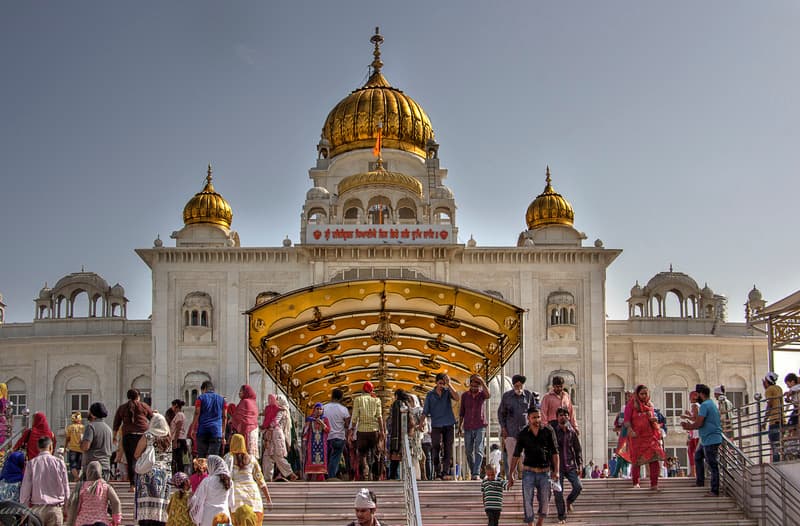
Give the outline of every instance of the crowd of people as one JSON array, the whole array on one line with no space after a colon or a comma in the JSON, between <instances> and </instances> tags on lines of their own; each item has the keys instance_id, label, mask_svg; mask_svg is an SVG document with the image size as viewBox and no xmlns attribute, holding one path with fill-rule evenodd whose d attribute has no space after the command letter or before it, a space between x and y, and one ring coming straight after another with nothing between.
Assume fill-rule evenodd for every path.
<instances>
[{"instance_id":1,"label":"crowd of people","mask_svg":"<svg viewBox=\"0 0 800 526\"><path fill-rule=\"evenodd\" d=\"M502 444L493 444L484 459L487 426L486 401L492 396L482 376L470 376L468 389L459 394L447 374L440 373L422 402L413 394L398 388L387 413L369 381L352 400L352 413L344 404L344 391L333 388L328 404L315 403L297 435L287 399L270 393L260 421L255 389L242 384L236 405L215 392L212 382L203 382L190 424L183 412L185 401L176 398L163 416L142 399L138 390L130 389L108 425L109 413L102 402L91 403L86 424L80 411L73 413L64 431L66 443L57 455L56 438L44 414L38 411L4 462L0 479L0 501L15 501L29 507L46 524L86 526L121 524L120 500L109 480L126 480L134 497L134 516L140 526L199 526L260 524L272 504L267 481L400 479L400 465L404 449L403 432L408 433L413 477L426 480L451 480L460 474L452 462L455 436L462 435L466 459L464 478L480 480L488 524L499 524L504 492L521 480L525 523L540 526L548 515L552 494L559 523L565 523L582 491L582 478L629 477L634 488L639 488L645 475L651 491L660 492L659 478L679 475L679 459L665 454L666 420L654 406L646 384L626 394L624 408L613 422L619 441L609 464L584 463L580 434L572 402L561 377L553 376L550 390L542 396L525 388L526 377L514 374L511 389L503 393L496 412ZM732 438L734 406L725 395L725 386L696 385L680 424L686 430L690 473L701 488L709 477L708 497L719 496L719 448L725 437ZM796 432L800 392L797 374L786 375L787 393L777 386L778 375L769 372L763 379L766 404L763 425L773 449L773 460L779 460L777 441ZM369 489L361 489L355 498L356 524L376 526L377 499ZM785 421L783 402L795 406ZM565 481L571 486L566 496Z\"/></svg>"}]
</instances>

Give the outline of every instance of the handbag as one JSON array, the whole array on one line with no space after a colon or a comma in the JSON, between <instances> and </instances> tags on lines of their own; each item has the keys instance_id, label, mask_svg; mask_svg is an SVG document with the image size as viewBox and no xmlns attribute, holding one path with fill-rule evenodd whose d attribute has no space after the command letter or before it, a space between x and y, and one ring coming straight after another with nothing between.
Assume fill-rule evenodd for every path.
<instances>
[{"instance_id":1,"label":"handbag","mask_svg":"<svg viewBox=\"0 0 800 526\"><path fill-rule=\"evenodd\" d=\"M151 437L147 437L147 445L141 456L136 461L134 468L136 473L141 475L151 472L155 464L155 454L153 442Z\"/></svg>"}]
</instances>

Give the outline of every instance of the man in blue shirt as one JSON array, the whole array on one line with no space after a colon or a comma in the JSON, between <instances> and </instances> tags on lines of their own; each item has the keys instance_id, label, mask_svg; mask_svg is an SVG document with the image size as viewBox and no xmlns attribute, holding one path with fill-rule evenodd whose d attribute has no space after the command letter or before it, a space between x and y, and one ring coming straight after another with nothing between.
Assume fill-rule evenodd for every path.
<instances>
[{"instance_id":1,"label":"man in blue shirt","mask_svg":"<svg viewBox=\"0 0 800 526\"><path fill-rule=\"evenodd\" d=\"M452 400L459 401L459 396L456 390L452 387L449 376L444 373L437 373L436 378L436 387L426 395L422 414L431 418L432 453L434 464L434 471L437 477L446 480L453 480L450 471L452 461L454 437L454 428L456 421L452 408ZM440 454L444 447L443 460L440 460Z\"/></svg>"},{"instance_id":2,"label":"man in blue shirt","mask_svg":"<svg viewBox=\"0 0 800 526\"><path fill-rule=\"evenodd\" d=\"M704 496L713 497L719 496L719 460L718 451L723 438L720 414L717 406L711 398L711 392L709 386L702 384L697 384L695 390L699 395L701 402L697 417L692 421L682 423L682 427L687 430L698 429L700 437L700 447L695 451L696 486L700 487L704 486L705 472L704 461L708 463L710 474L710 491Z\"/></svg>"},{"instance_id":3,"label":"man in blue shirt","mask_svg":"<svg viewBox=\"0 0 800 526\"><path fill-rule=\"evenodd\" d=\"M220 455L224 440L223 430L227 422L226 404L223 397L215 393L213 384L209 379L200 384L202 393L195 402L195 412L191 428L196 425L195 439L197 443L197 454L199 458L206 458L210 455Z\"/></svg>"}]
</instances>

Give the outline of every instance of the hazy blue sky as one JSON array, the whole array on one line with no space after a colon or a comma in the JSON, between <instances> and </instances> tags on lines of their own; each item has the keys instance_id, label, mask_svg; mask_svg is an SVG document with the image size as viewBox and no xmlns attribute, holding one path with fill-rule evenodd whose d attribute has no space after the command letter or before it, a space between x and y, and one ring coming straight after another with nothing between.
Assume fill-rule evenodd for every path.
<instances>
[{"instance_id":1,"label":"hazy blue sky","mask_svg":"<svg viewBox=\"0 0 800 526\"><path fill-rule=\"evenodd\" d=\"M83 266L127 287L129 318L145 318L150 312L150 273L133 249L150 246L158 233L170 246L169 233L182 227L182 206L202 187L207 162L214 164L216 188L234 207L234 226L246 246L278 246L287 234L297 242L300 213L321 127L330 108L366 79L374 26L381 25L385 77L421 104L430 116L457 203L461 243L473 236L482 246L514 246L529 204L543 190L545 164L551 165L555 188L573 203L576 228L624 253L608 270L608 311L611 318L625 318L629 289L671 265L729 297L729 320L741 320L747 292L756 283L770 303L800 288L800 246L789 225L796 224L800 160L800 54L800 4L795 0L763 2L741 1L429 2L191 2L3 2L0 6L0 174L1 179L0 290L8 307L8 322L31 321L38 289Z\"/></svg>"}]
</instances>

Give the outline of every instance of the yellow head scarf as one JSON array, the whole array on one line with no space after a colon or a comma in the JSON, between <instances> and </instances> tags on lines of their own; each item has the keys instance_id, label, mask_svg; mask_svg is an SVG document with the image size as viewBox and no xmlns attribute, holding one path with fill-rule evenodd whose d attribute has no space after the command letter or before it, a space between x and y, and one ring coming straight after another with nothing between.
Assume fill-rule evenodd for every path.
<instances>
[{"instance_id":1,"label":"yellow head scarf","mask_svg":"<svg viewBox=\"0 0 800 526\"><path fill-rule=\"evenodd\" d=\"M81 412L75 412L71 414L71 419L73 423L81 423L82 421L82 416Z\"/></svg>"},{"instance_id":2,"label":"yellow head scarf","mask_svg":"<svg viewBox=\"0 0 800 526\"><path fill-rule=\"evenodd\" d=\"M0 399L7 399L8 397L8 391L7 384L5 383L0 383Z\"/></svg>"},{"instance_id":3,"label":"yellow head scarf","mask_svg":"<svg viewBox=\"0 0 800 526\"><path fill-rule=\"evenodd\" d=\"M240 434L235 434L231 437L230 446L230 452L233 454L241 453L245 454L248 453L244 436Z\"/></svg>"},{"instance_id":4,"label":"yellow head scarf","mask_svg":"<svg viewBox=\"0 0 800 526\"><path fill-rule=\"evenodd\" d=\"M236 509L236 510L233 514L233 523L237 526L258 526L257 517L251 506L245 504Z\"/></svg>"}]
</instances>

